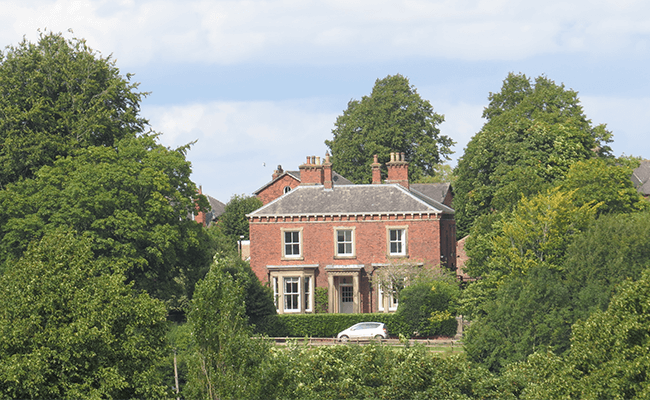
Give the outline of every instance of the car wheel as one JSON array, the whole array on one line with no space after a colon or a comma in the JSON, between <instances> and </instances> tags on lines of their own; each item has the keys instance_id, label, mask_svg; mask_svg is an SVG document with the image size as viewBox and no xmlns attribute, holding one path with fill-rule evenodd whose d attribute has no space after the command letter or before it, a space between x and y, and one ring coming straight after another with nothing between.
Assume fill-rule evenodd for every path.
<instances>
[{"instance_id":1,"label":"car wheel","mask_svg":"<svg viewBox=\"0 0 650 400\"><path fill-rule=\"evenodd\" d=\"M349 338L347 335L342 335L344 336L341 336L339 340L342 342L348 342Z\"/></svg>"},{"instance_id":2,"label":"car wheel","mask_svg":"<svg viewBox=\"0 0 650 400\"><path fill-rule=\"evenodd\" d=\"M375 335L374 339L382 341L381 340L385 338L382 335L378 334L376 335Z\"/></svg>"}]
</instances>

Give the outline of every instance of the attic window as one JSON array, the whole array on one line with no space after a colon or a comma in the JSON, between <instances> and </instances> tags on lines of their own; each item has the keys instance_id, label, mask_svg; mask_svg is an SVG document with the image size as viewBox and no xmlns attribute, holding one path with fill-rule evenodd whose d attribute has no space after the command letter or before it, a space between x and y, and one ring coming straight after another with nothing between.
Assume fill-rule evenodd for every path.
<instances>
[{"instance_id":1,"label":"attic window","mask_svg":"<svg viewBox=\"0 0 650 400\"><path fill-rule=\"evenodd\" d=\"M293 189L289 186L285 186L283 190L284 195L285 194L291 191Z\"/></svg>"}]
</instances>

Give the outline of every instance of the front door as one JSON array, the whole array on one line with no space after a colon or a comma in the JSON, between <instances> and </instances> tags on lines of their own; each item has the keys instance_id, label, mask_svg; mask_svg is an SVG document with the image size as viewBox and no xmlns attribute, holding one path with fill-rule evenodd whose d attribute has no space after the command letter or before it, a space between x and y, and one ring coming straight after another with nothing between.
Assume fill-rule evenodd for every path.
<instances>
[{"instance_id":1,"label":"front door","mask_svg":"<svg viewBox=\"0 0 650 400\"><path fill-rule=\"evenodd\" d=\"M353 313L353 288L352 284L348 284L340 283L340 313Z\"/></svg>"}]
</instances>

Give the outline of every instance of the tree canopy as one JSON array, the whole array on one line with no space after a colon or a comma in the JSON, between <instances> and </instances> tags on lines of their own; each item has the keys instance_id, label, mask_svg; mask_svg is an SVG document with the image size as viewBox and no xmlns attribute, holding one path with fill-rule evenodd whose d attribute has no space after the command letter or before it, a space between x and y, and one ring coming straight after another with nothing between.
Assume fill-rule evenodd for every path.
<instances>
[{"instance_id":1,"label":"tree canopy","mask_svg":"<svg viewBox=\"0 0 650 400\"><path fill-rule=\"evenodd\" d=\"M237 195L233 195L225 207L224 213L219 217L218 225L224 234L233 241L238 241L242 235L246 241L249 237L249 223L246 214L251 213L262 206L262 201L255 196Z\"/></svg>"},{"instance_id":2,"label":"tree canopy","mask_svg":"<svg viewBox=\"0 0 650 400\"><path fill-rule=\"evenodd\" d=\"M48 399L99 398L164 398L167 392L157 369L166 352L165 344L167 327L164 304L132 289L122 274L111 272L109 260L98 259L93 255L91 238L65 230L58 230L47 234L39 241L32 243L22 258L14 263L0 279L0 397L17 399L36 398Z\"/></svg>"},{"instance_id":3,"label":"tree canopy","mask_svg":"<svg viewBox=\"0 0 650 400\"><path fill-rule=\"evenodd\" d=\"M454 143L448 136L441 135L438 127L444 120L443 116L434 112L429 101L422 99L415 89L404 76L397 74L376 80L370 96L363 96L361 100L351 100L342 115L338 117L333 130L333 139L324 141L332 153L333 169L355 183L370 183L372 179L371 166L374 154L378 155L379 162L383 164L389 161L391 152L404 152L409 165L409 179L415 181L427 176L435 176L437 164L444 162L452 152L450 148ZM382 172L386 177L386 171L384 166Z\"/></svg>"},{"instance_id":4,"label":"tree canopy","mask_svg":"<svg viewBox=\"0 0 650 400\"><path fill-rule=\"evenodd\" d=\"M75 149L91 146L112 146L114 141L137 134L143 131L147 121L138 115L140 108L139 103L145 94L136 91L138 84L130 82L131 75L122 76L111 57L103 57L88 47L83 39L65 39L61 33L41 33L37 43L31 43L24 39L19 45L7 47L4 52L0 52L0 188L23 177L32 177L41 166L52 164L58 156L67 156Z\"/></svg>"},{"instance_id":5,"label":"tree canopy","mask_svg":"<svg viewBox=\"0 0 650 400\"><path fill-rule=\"evenodd\" d=\"M603 125L593 126L584 113L576 92L556 83L544 76L537 77L534 82L524 75L511 73L507 76L499 93L490 93L488 98L490 102L482 114L486 121L482 128L469 142L463 155L459 160L456 172L454 207L460 237L467 235L478 217L496 211L510 210L522 196L530 196L548 189L557 180L563 177L573 163L598 156L608 156L611 150L607 145L611 140L611 135Z\"/></svg>"},{"instance_id":6,"label":"tree canopy","mask_svg":"<svg viewBox=\"0 0 650 400\"><path fill-rule=\"evenodd\" d=\"M72 155L57 160L50 166L43 166L32 179L24 179L8 185L5 190L0 190L0 265L7 260L19 258L29 242L42 236L47 232L62 227L69 227L92 238L92 250L97 257L111 257L113 270L123 272L129 280L135 281L135 288L147 290L154 297L170 301L172 306L177 306L192 294L194 283L205 274L212 256L208 243L209 239L202 227L187 217L195 208L196 186L190 180L190 163L185 159L184 148L172 150L157 144L155 134L119 139L112 147L96 146L75 150ZM205 207L208 201L201 197L198 205Z\"/></svg>"},{"instance_id":7,"label":"tree canopy","mask_svg":"<svg viewBox=\"0 0 650 400\"><path fill-rule=\"evenodd\" d=\"M268 377L271 373L270 345L267 341L251 339L252 330L247 321L248 301L252 297L244 292L251 287L245 283L250 277L241 267L240 260L228 257L215 260L205 278L197 284L188 320L192 325L195 355L190 363L189 383L186 392L188 398L226 399L263 399L271 397L268 393L274 381ZM267 300L275 312L270 294Z\"/></svg>"},{"instance_id":8,"label":"tree canopy","mask_svg":"<svg viewBox=\"0 0 650 400\"><path fill-rule=\"evenodd\" d=\"M650 242L650 212L616 213L634 209L629 206L638 200L616 183L619 179L629 181L629 175L604 174L603 180L596 179L594 184L604 186L598 189L587 184L582 189L562 190L567 182L571 188L575 179L570 176L546 194L522 200L511 213L500 213L493 223L491 234L471 235L467 242L470 261L466 270L481 279L470 284L463 294L465 314L470 314L473 321L466 338L466 350L470 359L483 364L496 371L513 362L524 361L532 352L550 350L560 355L569 350L572 325L579 320L588 318L593 312L605 310L621 283L627 279L638 279L649 266L648 257ZM602 171L602 165L597 159L575 164L578 171L588 167L592 171ZM596 203L592 197L600 197L594 193L603 193L603 201ZM608 208L609 214L596 215L601 208ZM606 195L611 191L618 191L618 197ZM585 172L585 176L594 176L591 172Z\"/></svg>"}]
</instances>

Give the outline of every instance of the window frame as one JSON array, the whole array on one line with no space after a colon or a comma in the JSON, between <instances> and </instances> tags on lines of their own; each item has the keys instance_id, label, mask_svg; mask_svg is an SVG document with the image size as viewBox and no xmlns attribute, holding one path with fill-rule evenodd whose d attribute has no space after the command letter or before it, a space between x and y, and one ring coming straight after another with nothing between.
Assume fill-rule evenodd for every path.
<instances>
[{"instance_id":1,"label":"window frame","mask_svg":"<svg viewBox=\"0 0 650 400\"><path fill-rule=\"evenodd\" d=\"M303 228L281 228L281 240L282 244L281 251L281 260L303 260ZM298 255L294 254L288 255L286 253L287 248L286 235L288 233L298 233L298 243L297 241L298 249ZM293 246L294 241L289 243Z\"/></svg>"},{"instance_id":2,"label":"window frame","mask_svg":"<svg viewBox=\"0 0 650 400\"><path fill-rule=\"evenodd\" d=\"M313 311L312 305L314 304L314 286L313 288L314 280L311 275L304 275L302 280L304 281L302 286L303 290L303 307L305 313Z\"/></svg>"},{"instance_id":3,"label":"window frame","mask_svg":"<svg viewBox=\"0 0 650 400\"><path fill-rule=\"evenodd\" d=\"M334 259L345 259L356 258L356 227L334 227ZM339 233L345 231L350 231L350 242L345 241L344 244L350 244L351 249L351 253L339 253L339 244L342 242L339 242Z\"/></svg>"},{"instance_id":4,"label":"window frame","mask_svg":"<svg viewBox=\"0 0 650 400\"><path fill-rule=\"evenodd\" d=\"M377 293L378 291L378 311L385 311L384 301L387 297L388 301L388 312L392 312L396 311L399 305L398 298L395 297L392 288L390 291L390 295L385 297L385 292L383 289L383 285L378 284Z\"/></svg>"},{"instance_id":5,"label":"window frame","mask_svg":"<svg viewBox=\"0 0 650 400\"><path fill-rule=\"evenodd\" d=\"M408 257L408 226L386 226L387 250L387 256L390 258L399 258ZM401 231L401 238L399 241L395 241L391 240L391 231ZM400 243L402 248L400 252L392 252L391 245L393 243Z\"/></svg>"},{"instance_id":6,"label":"window frame","mask_svg":"<svg viewBox=\"0 0 650 400\"><path fill-rule=\"evenodd\" d=\"M302 281L301 276L282 276L283 292L283 313L301 313L302 311L301 303L303 295L302 297L301 285ZM291 283L295 282L296 286L296 292L290 291L292 292L287 291L287 283L293 284ZM288 296L296 297L296 301L287 302ZM289 302L291 305L295 304L296 308L288 308L287 306ZM291 280L291 282L287 281Z\"/></svg>"},{"instance_id":7,"label":"window frame","mask_svg":"<svg viewBox=\"0 0 650 400\"><path fill-rule=\"evenodd\" d=\"M315 296L316 280L318 265L315 264L311 265L267 265L269 280L273 290L276 310L278 314L291 313L313 313L315 305ZM286 278L297 279L298 285L290 289L297 289L297 292L286 292ZM299 294L298 298L289 299L286 295L294 295ZM294 306L296 300L299 307L289 308L288 305Z\"/></svg>"}]
</instances>

